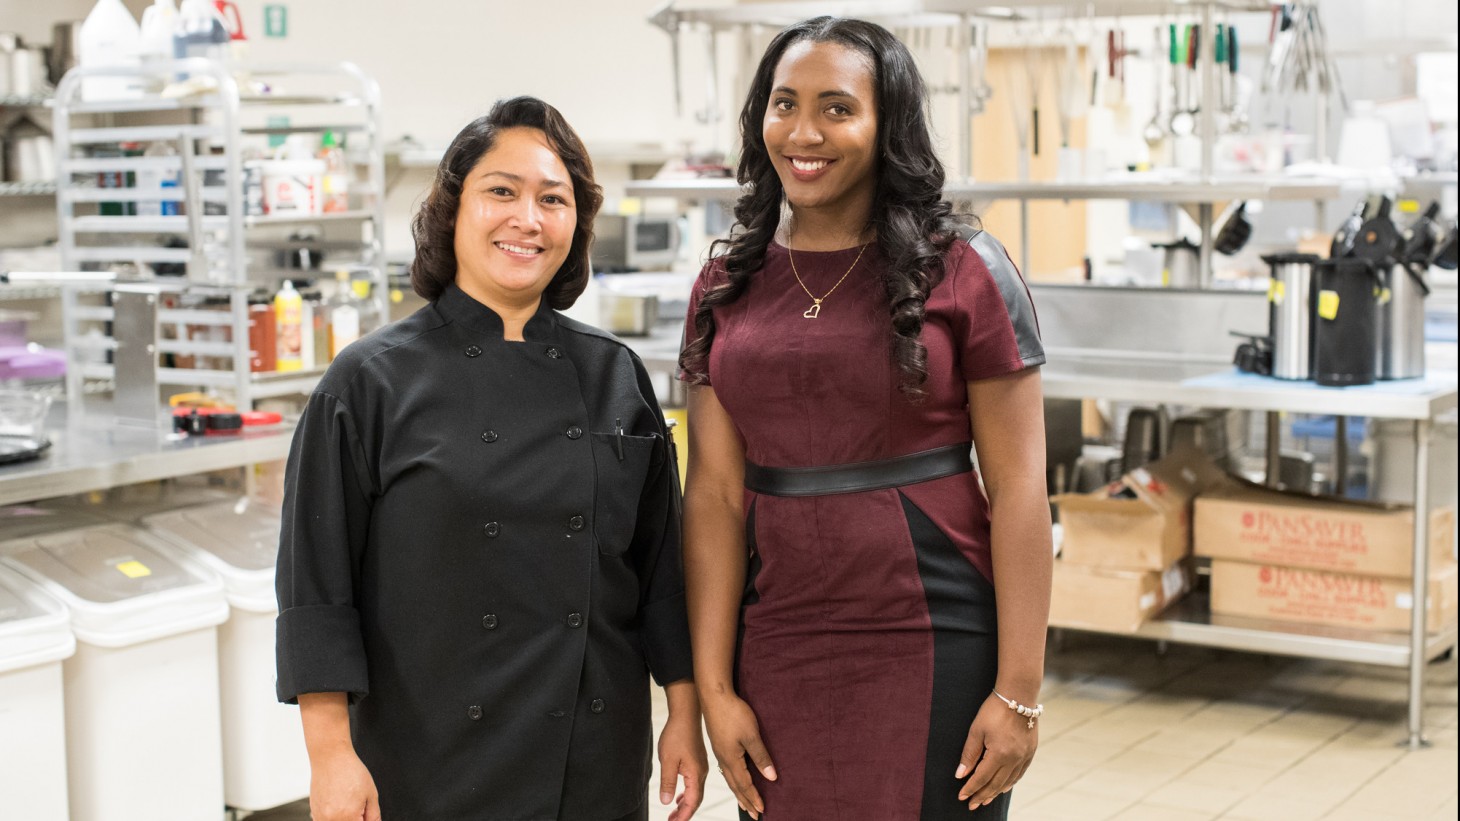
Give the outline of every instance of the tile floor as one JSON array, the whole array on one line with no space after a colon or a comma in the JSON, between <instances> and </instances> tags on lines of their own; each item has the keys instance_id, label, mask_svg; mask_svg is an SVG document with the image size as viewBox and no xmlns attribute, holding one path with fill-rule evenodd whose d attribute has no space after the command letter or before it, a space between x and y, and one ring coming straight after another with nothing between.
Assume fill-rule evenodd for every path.
<instances>
[{"instance_id":1,"label":"tile floor","mask_svg":"<svg viewBox=\"0 0 1460 821\"><path fill-rule=\"evenodd\" d=\"M1311 821L1316 819L1382 821L1454 821L1460 813L1457 797L1457 667L1455 658L1433 664L1429 676L1427 725L1432 747L1413 752L1396 745L1404 734L1406 683L1404 670L1172 646L1162 654L1148 641L1062 632L1051 650L1043 699L1046 709L1038 758L1015 791L1011 818L1017 821L1209 821ZM711 779L698 821L737 821L735 801L717 776ZM249 816L249 821L304 821L308 807L296 804ZM665 818L657 803L650 819Z\"/></svg>"}]
</instances>

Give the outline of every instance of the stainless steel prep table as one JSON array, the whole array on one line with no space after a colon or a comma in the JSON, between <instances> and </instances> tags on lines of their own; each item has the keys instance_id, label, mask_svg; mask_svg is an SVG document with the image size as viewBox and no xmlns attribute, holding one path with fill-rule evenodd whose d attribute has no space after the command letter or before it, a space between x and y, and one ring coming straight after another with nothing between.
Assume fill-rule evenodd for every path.
<instances>
[{"instance_id":1,"label":"stainless steel prep table","mask_svg":"<svg viewBox=\"0 0 1460 821\"><path fill-rule=\"evenodd\" d=\"M73 426L64 422L65 413L53 411L50 419L59 423L48 425L45 432L53 446L38 460L0 467L0 506L112 488L118 486L283 459L287 456L293 434L293 424L287 424L265 431L234 434L175 438L157 429L119 425L113 420L82 420Z\"/></svg>"},{"instance_id":2,"label":"stainless steel prep table","mask_svg":"<svg viewBox=\"0 0 1460 821\"><path fill-rule=\"evenodd\" d=\"M1271 430L1277 412L1285 412L1407 420L1413 422L1416 451L1414 480L1417 505L1429 504L1429 455L1435 418L1457 407L1457 382L1454 373L1357 387L1325 388L1310 382L1289 382L1237 372L1228 367L1160 360L1063 355L1042 369L1044 396L1051 398L1152 402L1269 412ZM1428 595L1428 516L1417 511L1413 541L1413 608L1410 635L1282 623L1263 619L1212 616L1202 597L1189 597L1135 631L1139 637L1232 649L1409 668L1408 746L1423 746L1424 707L1423 688L1426 663L1456 646L1457 626L1451 623L1438 633L1427 636L1424 619Z\"/></svg>"}]
</instances>

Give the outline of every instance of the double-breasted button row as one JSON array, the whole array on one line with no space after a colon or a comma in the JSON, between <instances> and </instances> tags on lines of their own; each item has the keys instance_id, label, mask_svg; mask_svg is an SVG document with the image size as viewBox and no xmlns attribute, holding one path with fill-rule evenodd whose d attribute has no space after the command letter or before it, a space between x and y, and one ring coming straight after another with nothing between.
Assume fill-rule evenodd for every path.
<instances>
[{"instance_id":1,"label":"double-breasted button row","mask_svg":"<svg viewBox=\"0 0 1460 821\"><path fill-rule=\"evenodd\" d=\"M584 619L581 613L573 612L568 615L566 622L569 628L580 628L584 623Z\"/></svg>"},{"instance_id":2,"label":"double-breasted button row","mask_svg":"<svg viewBox=\"0 0 1460 821\"><path fill-rule=\"evenodd\" d=\"M500 523L494 521L487 523L484 527L484 533L489 538L495 538L500 535L501 529Z\"/></svg>"},{"instance_id":3,"label":"double-breasted button row","mask_svg":"<svg viewBox=\"0 0 1460 821\"><path fill-rule=\"evenodd\" d=\"M493 630L497 628L499 624L498 616L494 614L488 614L483 617L482 622L484 628L488 630Z\"/></svg>"},{"instance_id":4,"label":"double-breasted button row","mask_svg":"<svg viewBox=\"0 0 1460 821\"><path fill-rule=\"evenodd\" d=\"M470 358L474 358L481 355L482 350L479 346L471 345L466 347L464 351L465 355Z\"/></svg>"},{"instance_id":5,"label":"double-breasted button row","mask_svg":"<svg viewBox=\"0 0 1460 821\"><path fill-rule=\"evenodd\" d=\"M500 435L494 430L486 430L481 435L481 439L488 444L498 441Z\"/></svg>"},{"instance_id":6,"label":"double-breasted button row","mask_svg":"<svg viewBox=\"0 0 1460 821\"><path fill-rule=\"evenodd\" d=\"M606 702L602 699L593 699L590 704L590 711L595 714L602 714L606 709Z\"/></svg>"},{"instance_id":7,"label":"double-breasted button row","mask_svg":"<svg viewBox=\"0 0 1460 821\"><path fill-rule=\"evenodd\" d=\"M565 435L571 440L576 440L582 437L584 432L582 428L576 425L570 427L565 431Z\"/></svg>"},{"instance_id":8,"label":"double-breasted button row","mask_svg":"<svg viewBox=\"0 0 1460 821\"><path fill-rule=\"evenodd\" d=\"M570 530L577 532L583 530L586 525L586 519L581 515L575 515L570 517L567 524Z\"/></svg>"},{"instance_id":9,"label":"double-breasted button row","mask_svg":"<svg viewBox=\"0 0 1460 821\"><path fill-rule=\"evenodd\" d=\"M475 721L480 720L483 716L483 710L481 706L475 705L467 707L467 714L469 719Z\"/></svg>"}]
</instances>

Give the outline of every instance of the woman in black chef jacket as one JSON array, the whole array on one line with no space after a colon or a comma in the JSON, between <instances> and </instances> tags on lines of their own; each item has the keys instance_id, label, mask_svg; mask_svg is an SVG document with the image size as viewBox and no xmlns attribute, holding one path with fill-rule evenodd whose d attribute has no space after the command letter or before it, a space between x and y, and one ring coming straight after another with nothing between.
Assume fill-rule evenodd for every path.
<instances>
[{"instance_id":1,"label":"woman in black chef jacket","mask_svg":"<svg viewBox=\"0 0 1460 821\"><path fill-rule=\"evenodd\" d=\"M683 591L677 470L654 390L639 359L614 337L560 315L586 287L592 221L602 199L583 144L557 111L538 99L521 97L499 103L456 135L412 227L418 250L411 272L413 288L432 304L350 346L334 361L307 404L289 455L278 571L278 698L299 703L312 768L311 809L314 818L615 821L647 818L651 752L649 675L666 688L670 716L659 741L661 803L672 801L679 776L686 782L671 819L687 821L699 804L707 767L693 686Z\"/></svg>"}]
</instances>

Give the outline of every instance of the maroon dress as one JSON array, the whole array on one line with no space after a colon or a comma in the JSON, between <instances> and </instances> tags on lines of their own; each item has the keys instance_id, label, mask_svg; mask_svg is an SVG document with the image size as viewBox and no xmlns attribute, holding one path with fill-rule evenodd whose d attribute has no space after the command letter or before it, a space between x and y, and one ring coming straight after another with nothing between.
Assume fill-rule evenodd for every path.
<instances>
[{"instance_id":1,"label":"maroon dress","mask_svg":"<svg viewBox=\"0 0 1460 821\"><path fill-rule=\"evenodd\" d=\"M997 656L988 505L974 472L889 489L812 497L781 497L745 492L749 562L736 664L737 691L753 707L779 779L771 783L755 774L768 821L910 821L1004 817L1008 796L974 815L956 798L960 782L953 777L970 723L994 684ZM743 441L747 461L766 467L810 467L878 460L971 441L965 383L1040 365L1044 358L1029 292L1001 244L981 232L947 252L945 278L929 295L922 340L927 349L926 401L913 405L899 392L899 375L890 357L890 320L879 276L885 261L874 243L813 319L802 317L812 301L794 278L786 248L774 242L739 300L714 312L717 328L708 362L708 379ZM796 267L810 292L823 296L858 255L852 250L795 253ZM705 289L725 276L714 260L702 272L692 295L690 317Z\"/></svg>"}]
</instances>

